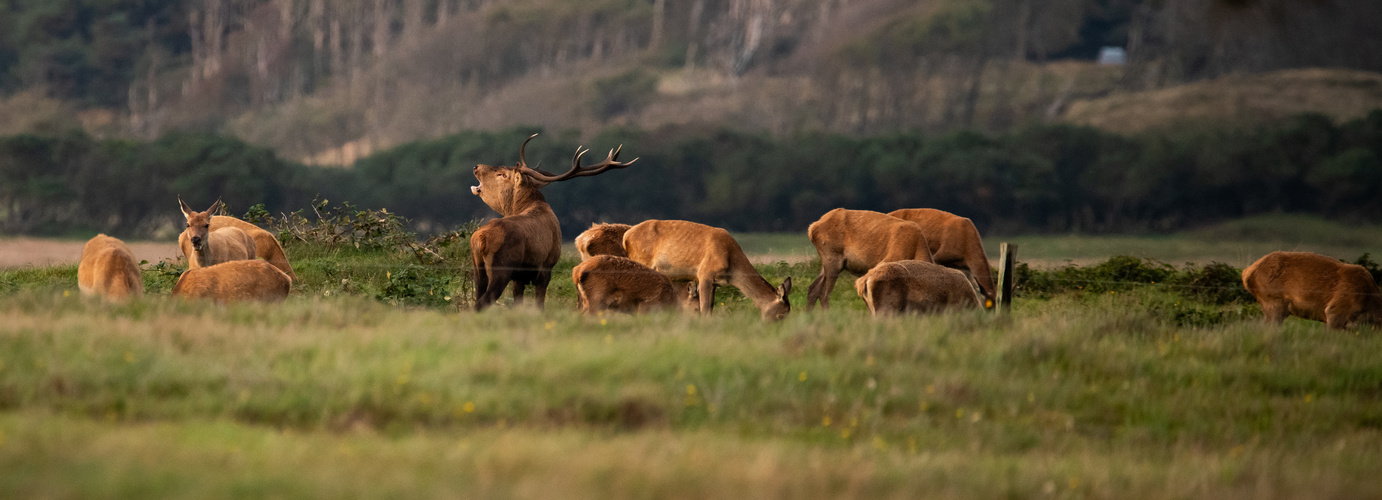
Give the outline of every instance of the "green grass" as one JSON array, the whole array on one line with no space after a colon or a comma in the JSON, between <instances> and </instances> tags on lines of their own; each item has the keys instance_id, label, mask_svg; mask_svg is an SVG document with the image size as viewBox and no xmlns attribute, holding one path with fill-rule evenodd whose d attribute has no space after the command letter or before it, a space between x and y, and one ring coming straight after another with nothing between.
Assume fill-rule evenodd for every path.
<instances>
[{"instance_id":1,"label":"green grass","mask_svg":"<svg viewBox=\"0 0 1382 500\"><path fill-rule=\"evenodd\" d=\"M546 311L500 306L479 314L469 312L464 273L451 266L420 266L390 251L289 248L301 282L287 303L219 305L167 299L168 270L146 270L147 298L128 304L106 304L78 297L73 266L0 271L0 498L145 497L340 497L619 498L789 497L794 498L1028 497L1163 498L1204 497L1368 497L1382 494L1374 475L1382 466L1382 337L1377 330L1329 331L1322 324L1292 319L1280 327L1260 324L1255 306L1236 297L1209 302L1174 286L1176 271L1124 261L1046 274L1006 317L978 311L929 317L870 318L846 278L836 285L830 311L796 309L784 322L763 323L743 295L722 288L714 315L583 316L575 311L569 258L556 271ZM772 283L793 276L798 306L816 270L808 263L759 266ZM1055 281L1136 273L1159 283L1080 287Z\"/></svg>"}]
</instances>

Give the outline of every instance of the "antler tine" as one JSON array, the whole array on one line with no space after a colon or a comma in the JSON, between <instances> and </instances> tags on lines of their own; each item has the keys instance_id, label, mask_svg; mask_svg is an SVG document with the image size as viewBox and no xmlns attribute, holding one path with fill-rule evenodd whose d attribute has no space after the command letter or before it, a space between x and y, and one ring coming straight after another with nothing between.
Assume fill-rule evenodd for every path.
<instances>
[{"instance_id":1,"label":"antler tine","mask_svg":"<svg viewBox=\"0 0 1382 500\"><path fill-rule=\"evenodd\" d=\"M526 167L525 153L526 145L533 138L539 135L538 133L534 133L528 137L520 147L520 158L518 164L519 167Z\"/></svg>"},{"instance_id":2,"label":"antler tine","mask_svg":"<svg viewBox=\"0 0 1382 500\"><path fill-rule=\"evenodd\" d=\"M604 161L587 167L580 166L580 158L590 150L582 146L577 148L572 160L572 168L568 172L558 175L553 175L522 166L524 174L533 179L549 183L561 181L576 177L597 175L611 168L624 168L632 164L637 158L628 162L615 162L618 154L622 149L622 144L618 149L612 150Z\"/></svg>"}]
</instances>

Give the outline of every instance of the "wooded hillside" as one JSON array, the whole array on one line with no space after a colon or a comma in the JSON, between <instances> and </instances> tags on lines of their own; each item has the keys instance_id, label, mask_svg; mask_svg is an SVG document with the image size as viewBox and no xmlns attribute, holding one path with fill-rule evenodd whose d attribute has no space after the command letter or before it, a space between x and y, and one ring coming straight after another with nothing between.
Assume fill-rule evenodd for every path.
<instances>
[{"instance_id":1,"label":"wooded hillside","mask_svg":"<svg viewBox=\"0 0 1382 500\"><path fill-rule=\"evenodd\" d=\"M580 130L586 137L614 123L651 129L670 124L727 124L781 135L804 131L874 134L902 130L943 131L966 128L1003 132L1022 125L1062 119L1072 105L1089 99L1158 89L1225 76L1316 66L1382 71L1382 39L1370 35L1382 8L1377 2L1261 0L705 0L507 0L7 0L0 3L0 109L9 119L0 132L56 131L79 126L98 136L153 138L173 130L230 133L289 157L333 164L384 146L471 129L496 130L518 125ZM1126 48L1127 66L1097 66L1091 60L1103 45Z\"/></svg>"}]
</instances>

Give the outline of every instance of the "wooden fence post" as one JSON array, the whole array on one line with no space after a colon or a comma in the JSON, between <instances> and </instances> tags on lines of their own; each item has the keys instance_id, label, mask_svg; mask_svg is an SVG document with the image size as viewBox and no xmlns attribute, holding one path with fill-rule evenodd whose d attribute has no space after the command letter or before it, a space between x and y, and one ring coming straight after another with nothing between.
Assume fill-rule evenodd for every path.
<instances>
[{"instance_id":1,"label":"wooden fence post","mask_svg":"<svg viewBox=\"0 0 1382 500\"><path fill-rule=\"evenodd\" d=\"M1000 314L1004 314L1010 311L1014 284L1014 267L1017 245L1005 242L1000 245L1000 263L997 287L997 303L994 311Z\"/></svg>"}]
</instances>

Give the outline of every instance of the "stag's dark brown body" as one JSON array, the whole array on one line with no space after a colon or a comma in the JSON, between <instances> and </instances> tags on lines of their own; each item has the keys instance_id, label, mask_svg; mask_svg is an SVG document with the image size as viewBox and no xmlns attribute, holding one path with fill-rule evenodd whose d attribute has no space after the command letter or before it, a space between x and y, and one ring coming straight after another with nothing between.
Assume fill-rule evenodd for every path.
<instances>
[{"instance_id":1,"label":"stag's dark brown body","mask_svg":"<svg viewBox=\"0 0 1382 500\"><path fill-rule=\"evenodd\" d=\"M558 176L527 167L524 151L528 140L524 141L517 166L476 165L473 172L480 184L471 188L472 192L503 216L488 223L475 232L470 241L475 274L476 290L475 310L482 310L495 302L510 282L514 283L514 304L522 304L525 287L533 286L536 305L541 309L545 304L546 290L551 278L551 271L560 257L561 235L559 221L539 189L549 184L577 177L597 175L611 168L624 168L636 161L616 162L619 150L611 150L605 161L586 167L580 166L580 159L586 151L579 148L573 157L571 170Z\"/></svg>"}]
</instances>

